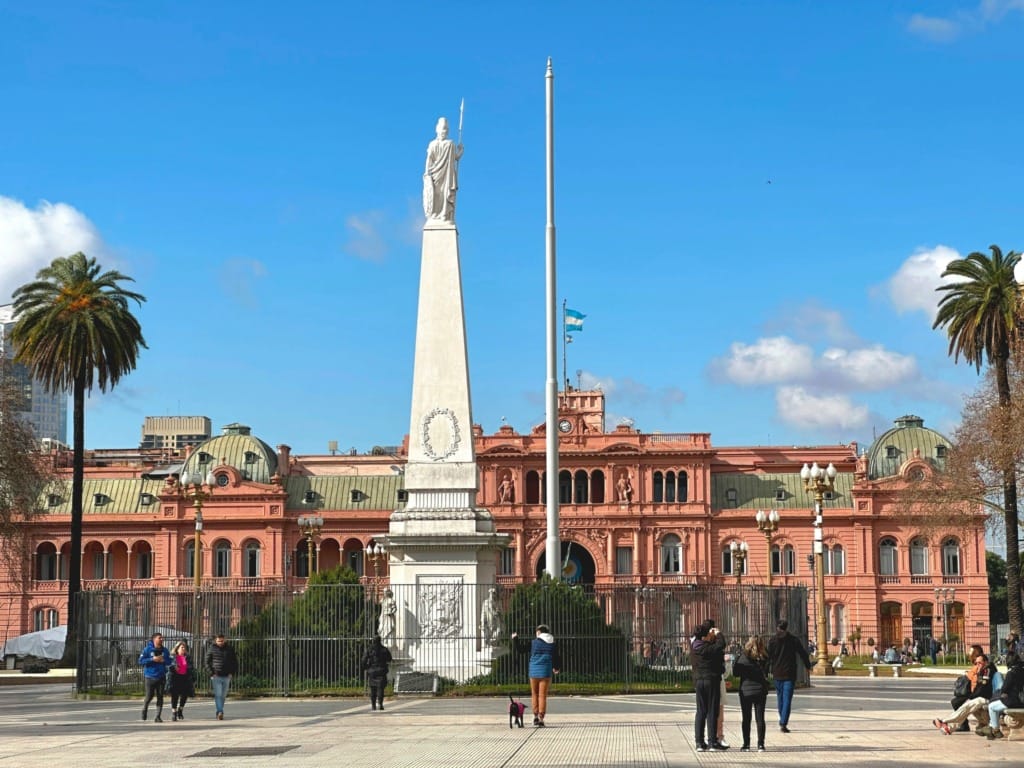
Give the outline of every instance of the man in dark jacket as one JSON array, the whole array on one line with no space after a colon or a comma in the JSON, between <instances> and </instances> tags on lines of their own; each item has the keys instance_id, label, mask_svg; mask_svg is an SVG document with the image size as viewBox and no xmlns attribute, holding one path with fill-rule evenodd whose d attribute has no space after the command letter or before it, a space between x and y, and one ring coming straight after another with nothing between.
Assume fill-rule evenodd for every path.
<instances>
[{"instance_id":1,"label":"man in dark jacket","mask_svg":"<svg viewBox=\"0 0 1024 768\"><path fill-rule=\"evenodd\" d=\"M370 694L372 710L383 709L383 698L389 669L389 665L392 661L392 656L388 648L383 645L381 637L376 635L361 661L360 671L366 673Z\"/></svg>"},{"instance_id":2,"label":"man in dark jacket","mask_svg":"<svg viewBox=\"0 0 1024 768\"><path fill-rule=\"evenodd\" d=\"M977 733L987 735L990 739L1002 737L1002 733L999 727L999 717L1008 709L1014 709L1024 707L1024 657L1018 643L1017 652L1010 660L1010 667L1004 677L1000 691L988 706L989 718L989 727L987 731L979 728Z\"/></svg>"},{"instance_id":3,"label":"man in dark jacket","mask_svg":"<svg viewBox=\"0 0 1024 768\"><path fill-rule=\"evenodd\" d=\"M704 752L709 750L722 751L729 749L727 745L721 743L717 738L721 680L725 670L725 640L711 621L705 621L696 630L691 642L691 666L697 702L697 708L695 720L695 745L697 751ZM708 738L705 740L705 726Z\"/></svg>"},{"instance_id":4,"label":"man in dark jacket","mask_svg":"<svg viewBox=\"0 0 1024 768\"><path fill-rule=\"evenodd\" d=\"M232 676L237 673L237 660L234 650L227 641L223 633L218 633L214 639L214 643L207 652L205 663L206 671L210 675L216 710L216 716L218 720L224 720L224 707Z\"/></svg>"},{"instance_id":5,"label":"man in dark jacket","mask_svg":"<svg viewBox=\"0 0 1024 768\"><path fill-rule=\"evenodd\" d=\"M788 621L780 620L777 624L778 631L768 644L768 654L776 691L780 730L785 733L790 733L788 726L795 683L797 675L797 659L801 660L808 670L817 662L810 659L806 649L799 639L788 632Z\"/></svg>"}]
</instances>

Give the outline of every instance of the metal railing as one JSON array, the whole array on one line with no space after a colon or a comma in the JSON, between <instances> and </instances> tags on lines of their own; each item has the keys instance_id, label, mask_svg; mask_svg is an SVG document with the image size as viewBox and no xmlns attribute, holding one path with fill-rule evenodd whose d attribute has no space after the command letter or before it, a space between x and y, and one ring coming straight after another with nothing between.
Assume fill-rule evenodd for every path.
<instances>
[{"instance_id":1,"label":"metal railing","mask_svg":"<svg viewBox=\"0 0 1024 768\"><path fill-rule=\"evenodd\" d=\"M587 690L590 684L616 684L622 692L673 686L689 678L690 634L703 620L713 617L734 650L752 634L772 635L778 618L788 618L792 633L807 641L807 591L805 587L667 584L646 587L569 585L546 580L519 586L466 584L441 577L429 583L381 585L351 584L311 585L300 591L278 585L264 589L152 589L84 591L79 597L79 679L84 690L106 692L142 690L138 655L154 631L162 632L169 647L180 638L190 641L194 665L201 667L214 633L225 632L236 652L240 668L232 689L245 694L284 695L302 692L357 692L363 687L360 662L373 634L381 634L393 654L392 675L417 673L435 676L443 689L480 690L526 684L529 643L513 643L510 634L518 633L520 641L531 641L537 624L549 624L563 656L559 691ZM210 689L204 674L196 680L200 693Z\"/></svg>"}]
</instances>

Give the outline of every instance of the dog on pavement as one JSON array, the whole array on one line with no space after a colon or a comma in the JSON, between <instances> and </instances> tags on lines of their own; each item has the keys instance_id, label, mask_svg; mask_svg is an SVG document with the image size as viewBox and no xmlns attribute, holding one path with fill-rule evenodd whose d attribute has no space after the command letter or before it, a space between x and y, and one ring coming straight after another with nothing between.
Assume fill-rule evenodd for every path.
<instances>
[{"instance_id":1,"label":"dog on pavement","mask_svg":"<svg viewBox=\"0 0 1024 768\"><path fill-rule=\"evenodd\" d=\"M508 708L509 720L509 728L513 729L513 723L520 728L524 728L524 718L525 706L521 700L515 699L509 694L509 704Z\"/></svg>"}]
</instances>

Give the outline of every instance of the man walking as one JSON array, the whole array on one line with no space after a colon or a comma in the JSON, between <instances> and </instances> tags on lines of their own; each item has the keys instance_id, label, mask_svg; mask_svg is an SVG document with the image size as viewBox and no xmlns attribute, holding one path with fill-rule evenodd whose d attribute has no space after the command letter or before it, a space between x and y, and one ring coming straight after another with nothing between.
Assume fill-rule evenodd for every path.
<instances>
[{"instance_id":1,"label":"man walking","mask_svg":"<svg viewBox=\"0 0 1024 768\"><path fill-rule=\"evenodd\" d=\"M158 632L153 634L151 640L145 647L139 657L138 662L144 669L145 696L141 719L146 721L150 703L155 696L157 704L157 711L155 722L161 723L166 676L167 670L171 663L167 650L163 645L163 635Z\"/></svg>"},{"instance_id":2,"label":"man walking","mask_svg":"<svg viewBox=\"0 0 1024 768\"><path fill-rule=\"evenodd\" d=\"M716 751L724 751L729 747L718 739L718 725L721 683L725 667L724 661L725 641L712 620L707 620L696 628L691 644L691 666L697 703L697 709L695 719L695 747L697 752Z\"/></svg>"},{"instance_id":3,"label":"man walking","mask_svg":"<svg viewBox=\"0 0 1024 768\"><path fill-rule=\"evenodd\" d=\"M218 633L214 639L214 645L208 650L205 661L206 672L210 675L216 710L216 717L219 721L224 719L224 707L232 676L237 673L237 660L234 650L227 642L223 633Z\"/></svg>"},{"instance_id":4,"label":"man walking","mask_svg":"<svg viewBox=\"0 0 1024 768\"><path fill-rule=\"evenodd\" d=\"M768 644L768 654L776 689L780 731L784 733L790 733L788 725L795 682L797 674L797 658L801 660L808 670L817 662L811 661L805 648L798 638L788 632L788 623L785 619L777 622L778 631Z\"/></svg>"}]
</instances>

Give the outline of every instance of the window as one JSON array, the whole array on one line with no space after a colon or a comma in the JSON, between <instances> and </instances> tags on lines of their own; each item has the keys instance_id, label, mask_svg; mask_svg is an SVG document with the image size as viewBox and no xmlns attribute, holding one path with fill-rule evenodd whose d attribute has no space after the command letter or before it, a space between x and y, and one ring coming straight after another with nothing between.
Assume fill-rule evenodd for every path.
<instances>
[{"instance_id":1,"label":"window","mask_svg":"<svg viewBox=\"0 0 1024 768\"><path fill-rule=\"evenodd\" d=\"M837 544L830 549L826 551L825 564L825 574L842 575L845 573L845 552L842 546Z\"/></svg>"},{"instance_id":2,"label":"window","mask_svg":"<svg viewBox=\"0 0 1024 768\"><path fill-rule=\"evenodd\" d=\"M665 574L678 574L682 573L682 543L680 537L674 534L669 534L663 537L661 545L661 571Z\"/></svg>"},{"instance_id":3,"label":"window","mask_svg":"<svg viewBox=\"0 0 1024 768\"><path fill-rule=\"evenodd\" d=\"M680 503L688 501L688 476L686 472L680 472L677 479L678 489L677 499Z\"/></svg>"},{"instance_id":4,"label":"window","mask_svg":"<svg viewBox=\"0 0 1024 768\"><path fill-rule=\"evenodd\" d=\"M39 631L56 628L59 624L59 615L57 610L52 608L37 608L33 614L33 621L34 631Z\"/></svg>"},{"instance_id":5,"label":"window","mask_svg":"<svg viewBox=\"0 0 1024 768\"><path fill-rule=\"evenodd\" d=\"M589 479L585 470L578 470L574 476L574 503L579 504L587 504L589 500Z\"/></svg>"},{"instance_id":6,"label":"window","mask_svg":"<svg viewBox=\"0 0 1024 768\"><path fill-rule=\"evenodd\" d=\"M258 542L250 542L246 544L244 552L243 567L243 571L242 575L247 578L258 578L261 574L261 550Z\"/></svg>"},{"instance_id":7,"label":"window","mask_svg":"<svg viewBox=\"0 0 1024 768\"><path fill-rule=\"evenodd\" d=\"M225 541L221 541L216 544L214 551L214 576L220 578L229 577L231 574L231 565L230 561L231 551L230 544Z\"/></svg>"},{"instance_id":8,"label":"window","mask_svg":"<svg viewBox=\"0 0 1024 768\"><path fill-rule=\"evenodd\" d=\"M147 544L144 549L140 548L135 557L136 573L136 578L141 579L152 579L152 566L153 560L152 553Z\"/></svg>"},{"instance_id":9,"label":"window","mask_svg":"<svg viewBox=\"0 0 1024 768\"><path fill-rule=\"evenodd\" d=\"M957 576L961 575L959 544L956 539L950 538L943 543L942 550L942 559L943 575L952 576Z\"/></svg>"},{"instance_id":10,"label":"window","mask_svg":"<svg viewBox=\"0 0 1024 768\"><path fill-rule=\"evenodd\" d=\"M664 502L664 476L662 472L656 471L653 476L653 502Z\"/></svg>"},{"instance_id":11,"label":"window","mask_svg":"<svg viewBox=\"0 0 1024 768\"><path fill-rule=\"evenodd\" d=\"M103 552L93 552L93 579L102 579L106 578L105 567L105 556Z\"/></svg>"},{"instance_id":12,"label":"window","mask_svg":"<svg viewBox=\"0 0 1024 768\"><path fill-rule=\"evenodd\" d=\"M531 470L526 473L526 485L525 504L536 504L540 503L541 495L541 476L536 470Z\"/></svg>"},{"instance_id":13,"label":"window","mask_svg":"<svg viewBox=\"0 0 1024 768\"><path fill-rule=\"evenodd\" d=\"M787 492L783 489L776 489L775 494L775 501L785 501L787 497Z\"/></svg>"},{"instance_id":14,"label":"window","mask_svg":"<svg viewBox=\"0 0 1024 768\"><path fill-rule=\"evenodd\" d=\"M593 470L590 475L590 495L591 503L596 504L602 504L605 500L605 477L602 471L598 470Z\"/></svg>"},{"instance_id":15,"label":"window","mask_svg":"<svg viewBox=\"0 0 1024 768\"><path fill-rule=\"evenodd\" d=\"M845 610L843 605L839 604L834 604L828 614L828 621L827 634L830 641L840 644L845 640Z\"/></svg>"},{"instance_id":16,"label":"window","mask_svg":"<svg viewBox=\"0 0 1024 768\"><path fill-rule=\"evenodd\" d=\"M618 546L616 549L616 574L633 574L633 552L632 547L626 546Z\"/></svg>"},{"instance_id":17,"label":"window","mask_svg":"<svg viewBox=\"0 0 1024 768\"><path fill-rule=\"evenodd\" d=\"M733 560L730 548L727 543L722 549L722 571L723 575L734 575ZM746 575L748 567L747 562L749 558L744 558L742 561L742 575Z\"/></svg>"},{"instance_id":18,"label":"window","mask_svg":"<svg viewBox=\"0 0 1024 768\"><path fill-rule=\"evenodd\" d=\"M917 537L911 541L910 545L911 563L911 575L928 575L928 552L927 541L922 537Z\"/></svg>"},{"instance_id":19,"label":"window","mask_svg":"<svg viewBox=\"0 0 1024 768\"><path fill-rule=\"evenodd\" d=\"M947 455L947 446L943 445L937 445L935 448L935 457L939 459L945 459Z\"/></svg>"},{"instance_id":20,"label":"window","mask_svg":"<svg viewBox=\"0 0 1024 768\"><path fill-rule=\"evenodd\" d=\"M36 578L40 581L52 581L57 579L57 554L56 547L51 543L40 544L37 550L37 569Z\"/></svg>"},{"instance_id":21,"label":"window","mask_svg":"<svg viewBox=\"0 0 1024 768\"><path fill-rule=\"evenodd\" d=\"M782 561L783 573L787 575L791 575L795 574L796 566L796 558L794 546L786 544L782 551Z\"/></svg>"},{"instance_id":22,"label":"window","mask_svg":"<svg viewBox=\"0 0 1024 768\"><path fill-rule=\"evenodd\" d=\"M396 496L397 502L402 503L408 502L409 498L409 494L408 490L404 489L398 489L396 492Z\"/></svg>"},{"instance_id":23,"label":"window","mask_svg":"<svg viewBox=\"0 0 1024 768\"><path fill-rule=\"evenodd\" d=\"M898 458L899 452L897 447L890 445L886 447L886 458L893 459Z\"/></svg>"},{"instance_id":24,"label":"window","mask_svg":"<svg viewBox=\"0 0 1024 768\"><path fill-rule=\"evenodd\" d=\"M895 540L891 538L883 538L879 545L879 571L882 576L894 576L898 574L897 545Z\"/></svg>"},{"instance_id":25,"label":"window","mask_svg":"<svg viewBox=\"0 0 1024 768\"><path fill-rule=\"evenodd\" d=\"M727 506L732 507L736 507L738 504L738 491L734 488L730 488L726 490L726 498Z\"/></svg>"},{"instance_id":26,"label":"window","mask_svg":"<svg viewBox=\"0 0 1024 768\"><path fill-rule=\"evenodd\" d=\"M823 494L823 501L831 501L835 499L835 493L832 491L825 491Z\"/></svg>"},{"instance_id":27,"label":"window","mask_svg":"<svg viewBox=\"0 0 1024 768\"><path fill-rule=\"evenodd\" d=\"M559 504L568 504L572 503L572 475L568 470L564 470L559 473Z\"/></svg>"},{"instance_id":28,"label":"window","mask_svg":"<svg viewBox=\"0 0 1024 768\"><path fill-rule=\"evenodd\" d=\"M186 578L195 578L195 542L191 540L185 544L184 551L183 573Z\"/></svg>"},{"instance_id":29,"label":"window","mask_svg":"<svg viewBox=\"0 0 1024 768\"><path fill-rule=\"evenodd\" d=\"M780 575L782 572L782 551L779 545L772 545L770 552L771 571L772 575Z\"/></svg>"},{"instance_id":30,"label":"window","mask_svg":"<svg viewBox=\"0 0 1024 768\"><path fill-rule=\"evenodd\" d=\"M674 472L670 471L665 474L665 502L675 502L676 490L676 476Z\"/></svg>"},{"instance_id":31,"label":"window","mask_svg":"<svg viewBox=\"0 0 1024 768\"><path fill-rule=\"evenodd\" d=\"M501 554L499 569L500 575L510 576L515 575L516 571L515 559L516 550L510 547L503 550Z\"/></svg>"}]
</instances>

